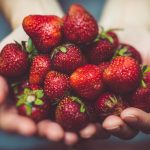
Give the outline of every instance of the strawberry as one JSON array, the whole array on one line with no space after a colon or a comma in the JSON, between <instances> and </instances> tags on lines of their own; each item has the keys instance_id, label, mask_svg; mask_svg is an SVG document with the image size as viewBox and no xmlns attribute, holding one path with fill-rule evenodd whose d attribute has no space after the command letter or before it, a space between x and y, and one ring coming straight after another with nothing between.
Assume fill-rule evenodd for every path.
<instances>
[{"instance_id":1,"label":"strawberry","mask_svg":"<svg viewBox=\"0 0 150 150\"><path fill-rule=\"evenodd\" d=\"M119 97L121 96L117 96L114 94L109 92L105 92L107 93L104 93L101 95L100 96L95 103L95 108L99 118L101 119L99 120L103 120L110 115L120 115L120 114L127 106L128 105L123 102L123 98Z\"/></svg>"},{"instance_id":2,"label":"strawberry","mask_svg":"<svg viewBox=\"0 0 150 150\"><path fill-rule=\"evenodd\" d=\"M49 113L51 108L50 101L44 94L44 92L41 87L37 86L38 85L33 85L29 84L29 85L25 87L22 91L18 93L16 101L16 105L18 109L19 114L22 115L26 116L30 118L36 122L38 122L49 117Z\"/></svg>"},{"instance_id":3,"label":"strawberry","mask_svg":"<svg viewBox=\"0 0 150 150\"><path fill-rule=\"evenodd\" d=\"M34 57L31 65L29 79L30 84L38 84L38 85L42 84L45 77L48 72L51 68L51 61L48 55L38 55Z\"/></svg>"},{"instance_id":4,"label":"strawberry","mask_svg":"<svg viewBox=\"0 0 150 150\"><path fill-rule=\"evenodd\" d=\"M7 44L2 50L0 54L0 75L2 75L6 77L17 77L24 74L27 71L28 67L28 55L22 48L18 43L9 43L11 44Z\"/></svg>"},{"instance_id":5,"label":"strawberry","mask_svg":"<svg viewBox=\"0 0 150 150\"><path fill-rule=\"evenodd\" d=\"M56 116L56 122L58 122L65 130L70 131L78 131L86 126L89 122L88 114L87 113L84 103L77 97L71 96L67 96L69 97L65 97L61 100L56 109L55 118Z\"/></svg>"},{"instance_id":6,"label":"strawberry","mask_svg":"<svg viewBox=\"0 0 150 150\"><path fill-rule=\"evenodd\" d=\"M140 67L136 60L130 57L119 56L115 58L114 58L108 67L104 70L103 75L103 79L105 84L114 92L118 94L127 94L133 92L139 85L141 78L141 72Z\"/></svg>"},{"instance_id":7,"label":"strawberry","mask_svg":"<svg viewBox=\"0 0 150 150\"><path fill-rule=\"evenodd\" d=\"M99 69L100 68L94 65L90 65L90 64L81 67L74 71L70 77L70 83L74 91L79 95L85 100L90 101L92 101L102 92L103 88L102 75L102 71Z\"/></svg>"},{"instance_id":8,"label":"strawberry","mask_svg":"<svg viewBox=\"0 0 150 150\"><path fill-rule=\"evenodd\" d=\"M143 76L141 82L141 84L136 91L133 92L129 97L130 102L131 106L141 109L147 112L150 112L150 67L146 66L143 66L142 69Z\"/></svg>"},{"instance_id":9,"label":"strawberry","mask_svg":"<svg viewBox=\"0 0 150 150\"><path fill-rule=\"evenodd\" d=\"M59 73L60 72L53 71L49 71L46 76L44 83L44 91L46 95L50 98L51 102L56 103L57 101L65 96L65 94L67 94L70 88L69 81L69 79L67 75Z\"/></svg>"},{"instance_id":10,"label":"strawberry","mask_svg":"<svg viewBox=\"0 0 150 150\"><path fill-rule=\"evenodd\" d=\"M98 34L98 26L96 21L92 15L84 8L81 5L77 4L73 4L69 9L64 19L64 25L63 30L65 39L68 41L79 44L88 43L95 39Z\"/></svg>"},{"instance_id":11,"label":"strawberry","mask_svg":"<svg viewBox=\"0 0 150 150\"><path fill-rule=\"evenodd\" d=\"M62 27L63 23L62 19L56 16L52 15L30 15L26 17L25 17L23 21L23 27L26 33L29 35L33 42L36 48L41 52L47 52L51 51L52 48L56 46L61 42L62 36Z\"/></svg>"},{"instance_id":12,"label":"strawberry","mask_svg":"<svg viewBox=\"0 0 150 150\"><path fill-rule=\"evenodd\" d=\"M110 62L108 61L104 62L103 62L98 65L98 66L103 72L110 64Z\"/></svg>"},{"instance_id":13,"label":"strawberry","mask_svg":"<svg viewBox=\"0 0 150 150\"><path fill-rule=\"evenodd\" d=\"M87 51L87 55L89 62L93 64L97 64L97 65L102 62L104 61L108 61L111 60L119 44L119 41L117 36L114 32L110 31L106 31L106 32L102 30L102 31L94 41L94 42L89 45L88 46Z\"/></svg>"},{"instance_id":14,"label":"strawberry","mask_svg":"<svg viewBox=\"0 0 150 150\"><path fill-rule=\"evenodd\" d=\"M135 61L136 59L138 63L141 64L142 64L142 59L140 53L137 51L139 50L137 50L132 46L128 44L123 44L122 42L119 46L119 48L116 52L115 56L129 56L135 59Z\"/></svg>"},{"instance_id":15,"label":"strawberry","mask_svg":"<svg viewBox=\"0 0 150 150\"><path fill-rule=\"evenodd\" d=\"M51 56L52 60L53 69L58 71L61 72L68 74L72 73L74 70L81 66L85 64L86 61L83 59L85 59L79 47L74 44L64 44L54 49L54 51L53 51Z\"/></svg>"}]
</instances>

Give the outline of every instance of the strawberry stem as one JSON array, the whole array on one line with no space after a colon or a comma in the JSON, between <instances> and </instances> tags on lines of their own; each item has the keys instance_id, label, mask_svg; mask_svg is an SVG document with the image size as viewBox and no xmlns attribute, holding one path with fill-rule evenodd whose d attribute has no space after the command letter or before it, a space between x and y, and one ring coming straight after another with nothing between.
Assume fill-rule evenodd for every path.
<instances>
[{"instance_id":1,"label":"strawberry stem","mask_svg":"<svg viewBox=\"0 0 150 150\"><path fill-rule=\"evenodd\" d=\"M79 104L80 104L80 112L83 113L86 111L85 105L84 104L78 97L72 96L71 95L71 99Z\"/></svg>"}]
</instances>

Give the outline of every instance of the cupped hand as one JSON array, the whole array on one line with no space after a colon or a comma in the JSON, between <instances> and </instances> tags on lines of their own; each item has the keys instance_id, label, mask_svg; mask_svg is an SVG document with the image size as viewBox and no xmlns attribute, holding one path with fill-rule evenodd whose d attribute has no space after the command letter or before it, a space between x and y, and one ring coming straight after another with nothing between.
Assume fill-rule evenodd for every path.
<instances>
[{"instance_id":1,"label":"cupped hand","mask_svg":"<svg viewBox=\"0 0 150 150\"><path fill-rule=\"evenodd\" d=\"M104 129L105 129L110 133L122 139L130 139L136 136L139 131L141 131L145 133L150 133L150 114L143 111L139 109L135 108L127 108L121 113L120 117L114 116L110 116L107 118L105 120L102 125ZM118 34L121 41L121 42L129 44L134 46L141 54L143 60L143 64L145 64L150 65L150 41L149 43L150 35L150 31L147 30L143 28L134 28L128 27L130 28L125 28L124 31L119 31Z\"/></svg>"}]
</instances>

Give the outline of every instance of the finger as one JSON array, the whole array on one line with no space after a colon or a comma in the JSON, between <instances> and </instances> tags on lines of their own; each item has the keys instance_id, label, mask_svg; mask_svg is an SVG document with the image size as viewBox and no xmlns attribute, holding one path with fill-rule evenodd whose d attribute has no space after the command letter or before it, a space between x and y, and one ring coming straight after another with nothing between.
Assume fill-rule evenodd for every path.
<instances>
[{"instance_id":1,"label":"finger","mask_svg":"<svg viewBox=\"0 0 150 150\"><path fill-rule=\"evenodd\" d=\"M89 125L80 131L80 135L81 137L86 139L94 137L95 138L108 138L109 136L109 135L106 130L104 130L100 124L89 124Z\"/></svg>"},{"instance_id":2,"label":"finger","mask_svg":"<svg viewBox=\"0 0 150 150\"><path fill-rule=\"evenodd\" d=\"M135 108L128 108L124 110L121 114L121 118L128 124L134 128L135 128L144 132L145 133L150 133L150 114L143 111L139 109Z\"/></svg>"},{"instance_id":3,"label":"finger","mask_svg":"<svg viewBox=\"0 0 150 150\"><path fill-rule=\"evenodd\" d=\"M65 132L64 139L65 144L68 145L73 145L78 142L78 135L76 133L70 132Z\"/></svg>"},{"instance_id":4,"label":"finger","mask_svg":"<svg viewBox=\"0 0 150 150\"><path fill-rule=\"evenodd\" d=\"M130 128L126 123L122 121L120 117L116 116L110 116L108 117L104 120L103 125L102 125L104 129L105 129L114 135L122 139L130 139L134 137L137 133L137 131L133 129Z\"/></svg>"},{"instance_id":5,"label":"finger","mask_svg":"<svg viewBox=\"0 0 150 150\"><path fill-rule=\"evenodd\" d=\"M8 92L8 87L7 83L3 77L1 75L0 77L0 105L3 101L4 102L5 99Z\"/></svg>"},{"instance_id":6,"label":"finger","mask_svg":"<svg viewBox=\"0 0 150 150\"><path fill-rule=\"evenodd\" d=\"M12 111L2 110L0 112L0 129L5 130L3 131L14 132L27 136L29 136L35 134L36 130L36 126L34 122L31 120L25 117L21 116L20 116Z\"/></svg>"},{"instance_id":7,"label":"finger","mask_svg":"<svg viewBox=\"0 0 150 150\"><path fill-rule=\"evenodd\" d=\"M64 132L61 126L58 124L54 122L47 120L43 120L45 121L40 121L42 122L38 123L37 128L38 126L38 132L40 136L44 136L44 137L48 138L48 139L56 142L62 140L64 137Z\"/></svg>"}]
</instances>

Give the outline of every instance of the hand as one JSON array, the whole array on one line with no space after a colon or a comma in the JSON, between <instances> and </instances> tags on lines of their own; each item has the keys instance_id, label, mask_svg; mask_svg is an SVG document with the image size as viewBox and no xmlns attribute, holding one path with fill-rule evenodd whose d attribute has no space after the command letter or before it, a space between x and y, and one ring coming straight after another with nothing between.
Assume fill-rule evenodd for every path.
<instances>
[{"instance_id":1,"label":"hand","mask_svg":"<svg viewBox=\"0 0 150 150\"><path fill-rule=\"evenodd\" d=\"M141 131L145 133L150 133L150 114L143 111L139 109L135 108L127 108L122 112L120 117L114 116L110 116L104 120L102 127L105 129L110 133L111 133L116 136L123 139L130 139L137 135L138 131ZM129 43L130 44L137 48L141 54L143 59L143 63L146 64L150 65L150 43L148 39L150 39L150 32L141 28L127 28L123 31L118 32L121 42Z\"/></svg>"}]
</instances>

